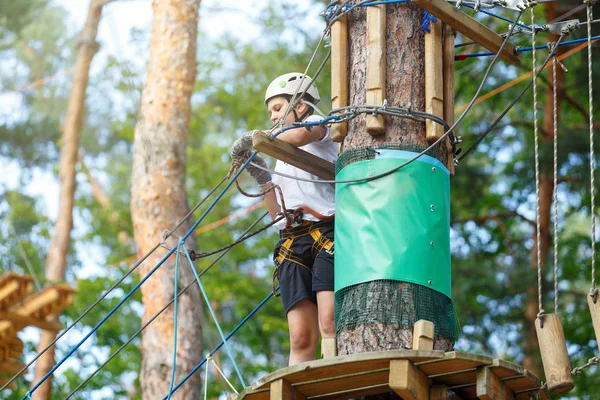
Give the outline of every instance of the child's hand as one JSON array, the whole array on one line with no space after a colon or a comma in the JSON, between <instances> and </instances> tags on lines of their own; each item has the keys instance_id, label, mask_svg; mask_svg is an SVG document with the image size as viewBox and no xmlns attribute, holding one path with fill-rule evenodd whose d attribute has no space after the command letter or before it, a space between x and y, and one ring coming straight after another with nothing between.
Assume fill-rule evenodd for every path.
<instances>
[{"instance_id":1,"label":"child's hand","mask_svg":"<svg viewBox=\"0 0 600 400\"><path fill-rule=\"evenodd\" d=\"M261 186L271 182L271 173L265 170L259 168L249 163L246 169L255 180ZM256 164L264 168L267 168L267 164L263 158L257 154L252 160L252 163Z\"/></svg>"},{"instance_id":2,"label":"child's hand","mask_svg":"<svg viewBox=\"0 0 600 400\"><path fill-rule=\"evenodd\" d=\"M254 131L248 131L243 133L241 137L236 140L232 145L230 150L230 154L232 158L233 162L240 164L244 162L248 157L251 153L252 149L252 135Z\"/></svg>"}]
</instances>

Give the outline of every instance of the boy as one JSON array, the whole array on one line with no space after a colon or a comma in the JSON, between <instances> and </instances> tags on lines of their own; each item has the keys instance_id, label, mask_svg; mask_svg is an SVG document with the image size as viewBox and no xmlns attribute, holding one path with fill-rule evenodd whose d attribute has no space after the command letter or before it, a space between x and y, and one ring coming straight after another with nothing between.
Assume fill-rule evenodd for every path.
<instances>
[{"instance_id":1,"label":"boy","mask_svg":"<svg viewBox=\"0 0 600 400\"><path fill-rule=\"evenodd\" d=\"M264 191L274 184L281 187L286 207L294 209L304 206L313 213L303 213L301 224L286 228L285 218L273 226L280 234L280 240L274 251L275 271L280 284L281 295L288 322L291 348L289 366L314 359L320 333L323 339L322 349L325 356L335 355L333 259L334 202L335 190L333 184L311 183L275 175L272 182L269 173L249 165L247 169ZM312 115L314 109L303 101L315 104L321 100L317 88L311 84L311 78L300 73L287 73L273 80L266 90L265 103L272 122L279 123L279 127L289 126L296 122L319 121L320 117ZM330 129L320 126L295 128L282 133L277 138L333 163L337 158L337 144L332 142ZM234 160L244 160L251 150L251 140L246 135L235 142L231 152ZM318 177L278 160L274 171L301 178L318 179ZM270 214L273 219L282 211L274 192L269 191L264 197ZM285 113L293 94L306 92L305 96L293 104L290 113ZM254 161L264 165L264 160L255 157Z\"/></svg>"}]
</instances>

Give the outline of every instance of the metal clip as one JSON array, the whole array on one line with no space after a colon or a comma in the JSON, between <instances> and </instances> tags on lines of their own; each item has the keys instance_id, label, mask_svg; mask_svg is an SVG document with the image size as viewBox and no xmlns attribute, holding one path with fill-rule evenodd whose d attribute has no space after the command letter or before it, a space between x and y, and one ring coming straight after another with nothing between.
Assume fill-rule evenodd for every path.
<instances>
[{"instance_id":1,"label":"metal clip","mask_svg":"<svg viewBox=\"0 0 600 400\"><path fill-rule=\"evenodd\" d=\"M543 25L544 30L548 33L558 35L562 33L565 34L569 33L573 31L579 27L579 19L573 19L571 20L563 21L555 23L547 24Z\"/></svg>"}]
</instances>

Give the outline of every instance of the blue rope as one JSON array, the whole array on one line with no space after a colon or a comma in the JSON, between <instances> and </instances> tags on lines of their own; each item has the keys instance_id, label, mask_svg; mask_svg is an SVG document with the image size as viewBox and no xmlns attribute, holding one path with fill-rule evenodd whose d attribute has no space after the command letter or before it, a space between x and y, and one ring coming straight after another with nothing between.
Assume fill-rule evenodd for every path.
<instances>
[{"instance_id":1,"label":"blue rope","mask_svg":"<svg viewBox=\"0 0 600 400\"><path fill-rule=\"evenodd\" d=\"M91 331L87 334L58 362L55 365L28 393L32 393L56 371L70 356L74 354L76 350L110 318L120 307L127 300L140 288L142 284L150 278L154 272L163 265L166 261L175 251L177 247L174 247L152 268L144 278L137 284L109 311L105 317L93 327ZM206 216L214 207L218 201L222 198L227 190L232 186L235 181L256 155L257 151L253 151L246 161L213 201L181 240L186 240L193 232ZM27 400L27 394L20 399Z\"/></svg>"},{"instance_id":2,"label":"blue rope","mask_svg":"<svg viewBox=\"0 0 600 400\"><path fill-rule=\"evenodd\" d=\"M460 61L469 58L482 57L486 57L496 55L492 52L478 52L480 53L462 54L455 56L455 61ZM577 44L587 42L588 38L582 38L580 39L576 39L559 43L558 45L559 47L569 45ZM516 52L520 53L528 52L532 51L533 47L524 47L522 48L518 48ZM534 47L537 49L546 49L549 47L546 45L539 45ZM596 40L600 39L600 35L596 36L592 36L591 40Z\"/></svg>"},{"instance_id":3,"label":"blue rope","mask_svg":"<svg viewBox=\"0 0 600 400\"><path fill-rule=\"evenodd\" d=\"M349 11L356 7L374 6L379 5L383 5L397 3L408 3L412 0L382 0L380 1L375 1L367 2L359 4L355 4L348 6L343 6L345 10L343 11ZM340 6L329 6L325 12L325 17L327 21L333 17L334 12L338 10Z\"/></svg>"},{"instance_id":4,"label":"blue rope","mask_svg":"<svg viewBox=\"0 0 600 400\"><path fill-rule=\"evenodd\" d=\"M240 381L245 388L246 386L245 381L244 381L230 348L226 340L219 323L216 315L211 305L208 297L206 293L196 270L194 267L194 264L184 243L183 248L191 269L195 277L208 308L217 328L222 340L225 344L225 348L231 360ZM172 389L170 387L170 392Z\"/></svg>"},{"instance_id":5,"label":"blue rope","mask_svg":"<svg viewBox=\"0 0 600 400\"><path fill-rule=\"evenodd\" d=\"M510 19L493 13L480 8L479 12L513 24L514 24L514 21ZM532 31L532 28L529 26L521 23L517 23L517 26ZM464 6L471 9L474 9L475 7L471 5L467 4L461 4ZM540 30L541 29L537 29L536 32Z\"/></svg>"},{"instance_id":6,"label":"blue rope","mask_svg":"<svg viewBox=\"0 0 600 400\"><path fill-rule=\"evenodd\" d=\"M258 311L265 303L273 297L273 292L271 292L244 318L224 340L209 353L210 356L213 356L224 344L227 341ZM207 359L205 358L197 365L185 376L181 382L177 384L173 390L174 392L179 388L197 371L206 363ZM161 400L167 400L167 396L166 396ZM279 285L276 289L276 292L279 288Z\"/></svg>"},{"instance_id":7,"label":"blue rope","mask_svg":"<svg viewBox=\"0 0 600 400\"><path fill-rule=\"evenodd\" d=\"M424 32L430 33L430 27L431 23L435 23L439 20L432 14L425 10L424 12L423 19L421 25L421 31Z\"/></svg>"},{"instance_id":8,"label":"blue rope","mask_svg":"<svg viewBox=\"0 0 600 400\"><path fill-rule=\"evenodd\" d=\"M178 292L179 270L179 265L180 249L182 245L182 241L180 240L177 246L175 266L174 293L174 335L173 356L172 369L171 374L169 391L171 392L173 388L175 377L176 365L177 353L176 355L177 347L177 325L178 317L177 319L178 311ZM171 395L169 395L170 400Z\"/></svg>"}]
</instances>

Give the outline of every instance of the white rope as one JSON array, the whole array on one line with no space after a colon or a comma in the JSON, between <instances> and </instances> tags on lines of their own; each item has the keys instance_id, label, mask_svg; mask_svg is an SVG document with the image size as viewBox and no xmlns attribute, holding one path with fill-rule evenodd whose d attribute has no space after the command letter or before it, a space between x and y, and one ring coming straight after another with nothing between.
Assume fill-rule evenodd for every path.
<instances>
[{"instance_id":1,"label":"white rope","mask_svg":"<svg viewBox=\"0 0 600 400\"><path fill-rule=\"evenodd\" d=\"M553 58L553 176L554 184L553 191L554 213L554 313L558 315L558 244L559 240L558 233L558 197L557 199L558 183L558 118L557 95L557 83L556 70L558 66L556 53Z\"/></svg>"},{"instance_id":2,"label":"white rope","mask_svg":"<svg viewBox=\"0 0 600 400\"><path fill-rule=\"evenodd\" d=\"M532 31L532 44L533 74L533 111L534 137L535 167L535 184L536 216L536 239L537 261L538 295L538 309L539 307L538 317L541 318L544 313L542 306L542 277L541 260L540 237L541 230L540 213L539 177L539 157L538 134L537 103L537 81L535 73L536 71L536 46L535 41L536 33L534 28ZM534 9L532 6L531 11L531 26L535 26L534 21Z\"/></svg>"},{"instance_id":3,"label":"white rope","mask_svg":"<svg viewBox=\"0 0 600 400\"><path fill-rule=\"evenodd\" d=\"M205 365L205 370L204 389L204 400L207 400L208 380L208 379L210 364L211 363L207 362ZM210 354L207 354L206 358L209 362L211 359L211 358Z\"/></svg>"},{"instance_id":4,"label":"white rope","mask_svg":"<svg viewBox=\"0 0 600 400\"><path fill-rule=\"evenodd\" d=\"M595 257L596 253L595 248L596 238L595 232L596 228L595 215L595 184L594 180L595 160L594 148L593 127L593 95L592 90L593 86L592 81L592 68L591 31L592 11L593 1L591 0L585 0L584 2L587 6L587 22L588 66L588 76L589 114L590 149L590 182L591 204L590 212L591 214L591 248L592 252L591 257L591 287L590 294L596 298L597 292L595 281L596 270L595 263Z\"/></svg>"},{"instance_id":5,"label":"white rope","mask_svg":"<svg viewBox=\"0 0 600 400\"><path fill-rule=\"evenodd\" d=\"M210 355L207 355L207 359L212 362L215 367L219 373L223 378L232 390L237 394L239 393L229 380L227 378L218 365Z\"/></svg>"}]
</instances>

